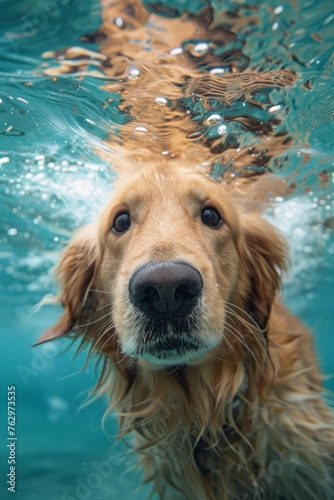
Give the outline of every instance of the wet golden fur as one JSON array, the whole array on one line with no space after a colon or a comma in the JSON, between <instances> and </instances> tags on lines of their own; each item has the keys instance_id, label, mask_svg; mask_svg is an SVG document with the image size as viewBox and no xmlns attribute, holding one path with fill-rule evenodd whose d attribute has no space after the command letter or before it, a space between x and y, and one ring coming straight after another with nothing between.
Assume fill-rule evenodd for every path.
<instances>
[{"instance_id":1,"label":"wet golden fur","mask_svg":"<svg viewBox=\"0 0 334 500\"><path fill-rule=\"evenodd\" d=\"M99 389L111 395L111 406L120 416L120 429L123 434L132 433L145 467L147 479L152 479L162 499L168 496L171 485L181 492L181 498L238 498L331 499L333 482L330 476L334 438L332 415L322 400L322 385L313 350L310 333L280 304L277 294L286 258L286 245L276 230L257 213L243 213L242 206L234 204L232 193L200 172L162 161L119 181L112 199L97 223L81 230L65 251L58 268L62 289L60 298L65 310L58 324L45 334L44 340L62 335L72 330L106 357ZM127 288L130 275L144 263L170 260L184 260L199 270L204 280L201 333L214 347L201 357L192 359L183 367L160 367L130 355L132 342L141 332L132 317ZM224 225L217 230L204 226L198 216L203 205L216 207L223 215ZM127 209L131 214L133 224L127 233L118 236L109 231L117 212Z\"/></svg>"},{"instance_id":2,"label":"wet golden fur","mask_svg":"<svg viewBox=\"0 0 334 500\"><path fill-rule=\"evenodd\" d=\"M232 118L256 133L253 148L229 144L224 137L208 140L202 126L187 113L182 99L192 96L210 110L210 99L230 104L241 98L257 107L262 105L252 101L252 92L268 87L292 85L296 77L288 70L264 73L249 71L232 64L231 73L221 78L199 69L204 64L209 68L225 65L210 53L197 59L185 52L180 56L171 55L170 49L181 46L184 40L209 40L216 47L235 39L234 31L243 20L239 15L229 19L230 30L225 29L224 19L213 19L210 9L195 16L185 15L180 19L169 19L148 13L138 0L123 2L102 2L104 23L99 33L102 41L99 55L71 48L61 54L60 74L76 71L86 71L92 60L101 73L113 79L105 90L122 93L121 110L132 117L108 143L113 154L99 151L100 156L111 160L114 168L123 174L116 184L112 200L97 222L79 231L63 254L57 271L61 287L59 300L65 308L57 326L47 331L42 342L71 332L93 351L101 353L104 365L97 390L111 398L110 409L118 412L121 435L131 434L148 479L162 498L297 500L301 498L331 500L333 496L333 458L334 430L332 413L324 403L322 381L313 350L311 335L281 304L278 293L287 258L286 244L274 228L261 217L261 207L272 193L288 193L288 183L275 181L267 174L251 184L240 176L245 165L267 165L269 158L285 151L287 138L273 133L273 123L260 126L246 116ZM146 262L160 262L170 260L184 260L199 270L204 280L200 333L212 348L208 352L177 367L158 366L132 355L131 348L141 329L129 305L127 283L133 272ZM215 206L221 213L225 222L218 231L204 226L199 217L202 206ZM126 234L117 237L110 230L116 214L125 209L131 213L132 227ZM231 165L222 183L213 182L206 173L217 162ZM174 101L170 106L156 106L154 99L162 95ZM141 78L131 80L127 75L133 63L141 71ZM135 133L137 125L146 127L149 133L141 136ZM125 20L122 30L112 21L119 15ZM151 51L145 50L148 39ZM240 52L235 61L243 60Z\"/></svg>"}]
</instances>

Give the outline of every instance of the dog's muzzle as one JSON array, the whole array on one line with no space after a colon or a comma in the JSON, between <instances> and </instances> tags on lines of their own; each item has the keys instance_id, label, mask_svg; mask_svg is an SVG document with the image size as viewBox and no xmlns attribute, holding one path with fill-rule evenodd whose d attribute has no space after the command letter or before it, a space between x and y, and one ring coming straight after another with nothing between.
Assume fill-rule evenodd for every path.
<instances>
[{"instance_id":1,"label":"dog's muzzle","mask_svg":"<svg viewBox=\"0 0 334 500\"><path fill-rule=\"evenodd\" d=\"M206 343L199 337L202 312L202 306L201 301L203 285L203 280L199 271L190 264L180 261L168 261L170 262L149 263L136 270L129 281L129 293L131 304L136 312L140 324L136 341L136 356L145 358L160 364L182 364L195 355L206 349Z\"/></svg>"},{"instance_id":2,"label":"dog's muzzle","mask_svg":"<svg viewBox=\"0 0 334 500\"><path fill-rule=\"evenodd\" d=\"M147 316L154 318L164 318L172 320L178 317L189 315L197 303L201 295L203 286L203 281L201 275L197 269L187 263L176 261L168 261L170 262L149 263L138 269L132 276L129 283L129 292L131 300L134 306Z\"/></svg>"}]
</instances>

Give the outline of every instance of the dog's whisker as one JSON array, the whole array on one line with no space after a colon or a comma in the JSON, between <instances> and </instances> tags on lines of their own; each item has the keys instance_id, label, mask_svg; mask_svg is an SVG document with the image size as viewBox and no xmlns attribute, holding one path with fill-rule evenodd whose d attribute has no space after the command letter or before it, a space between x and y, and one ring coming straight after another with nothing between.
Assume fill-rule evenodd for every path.
<instances>
[{"instance_id":1,"label":"dog's whisker","mask_svg":"<svg viewBox=\"0 0 334 500\"><path fill-rule=\"evenodd\" d=\"M256 333L255 333L251 328L246 331L248 338L250 333L251 337L257 344L261 349L263 353L266 353L265 346L263 342L262 344ZM229 313L231 316L231 320L233 320L233 317L237 320L243 323L242 319L238 314L233 312L232 310L228 310L228 308L226 308ZM234 326L233 328L230 323L226 322L226 324L230 326L236 331L238 331L238 329ZM244 338L246 337L245 335Z\"/></svg>"},{"instance_id":2,"label":"dog's whisker","mask_svg":"<svg viewBox=\"0 0 334 500\"><path fill-rule=\"evenodd\" d=\"M99 311L107 307L110 307L111 309L112 303L113 302L111 302L106 304L102 306L100 306L100 307L95 310L98 311Z\"/></svg>"},{"instance_id":3,"label":"dog's whisker","mask_svg":"<svg viewBox=\"0 0 334 500\"><path fill-rule=\"evenodd\" d=\"M108 292L104 290L101 290L92 288L88 288L89 293L90 292L94 292L96 293L105 294L112 295L112 292Z\"/></svg>"},{"instance_id":4,"label":"dog's whisker","mask_svg":"<svg viewBox=\"0 0 334 500\"><path fill-rule=\"evenodd\" d=\"M248 346L246 341L240 337L240 335L238 331L230 325L226 324L225 323L225 328L233 337L237 339L237 341L241 343L245 348L249 355L251 355L259 367L261 366L260 363L255 354L249 346Z\"/></svg>"},{"instance_id":5,"label":"dog's whisker","mask_svg":"<svg viewBox=\"0 0 334 500\"><path fill-rule=\"evenodd\" d=\"M234 307L239 310L243 311L242 309L235 305L231 303L225 302L225 306L228 312L231 314L244 324L249 332L254 338L258 344L262 349L264 353L266 353L265 342L261 342L259 338L251 327L252 325L248 323L245 319L241 317L242 316L231 309ZM261 337L263 337L263 333L262 331L255 321L253 323L256 327L256 331L260 333ZM247 316L249 316L248 313Z\"/></svg>"},{"instance_id":6,"label":"dog's whisker","mask_svg":"<svg viewBox=\"0 0 334 500\"><path fill-rule=\"evenodd\" d=\"M110 315L110 310L109 312L102 316L97 318L97 319L91 321L87 323L79 324L78 327L81 328L88 327L99 322L104 318Z\"/></svg>"},{"instance_id":7,"label":"dog's whisker","mask_svg":"<svg viewBox=\"0 0 334 500\"><path fill-rule=\"evenodd\" d=\"M239 315L239 318L242 319L245 325L246 326L250 329L252 324L258 331L260 331L262 334L262 331L258 324L252 316L243 309L232 302L224 301L224 303L225 305L231 307L229 308L234 308L238 310L244 314L250 320L250 324L243 318Z\"/></svg>"},{"instance_id":8,"label":"dog's whisker","mask_svg":"<svg viewBox=\"0 0 334 500\"><path fill-rule=\"evenodd\" d=\"M97 334L102 330L104 329L106 325L110 325L111 329L112 328L115 326L113 318L112 319L111 315L107 315L109 316L99 327L96 331Z\"/></svg>"},{"instance_id":9,"label":"dog's whisker","mask_svg":"<svg viewBox=\"0 0 334 500\"><path fill-rule=\"evenodd\" d=\"M111 337L116 332L114 332L110 330L113 328L114 324L113 320L112 319L108 319L110 320L105 321L97 331L98 335L97 339L92 348L94 351L97 344L101 338L104 334L111 331L111 333Z\"/></svg>"},{"instance_id":10,"label":"dog's whisker","mask_svg":"<svg viewBox=\"0 0 334 500\"><path fill-rule=\"evenodd\" d=\"M103 330L98 336L94 343L90 346L90 351L87 359L88 361L90 360L92 355L97 351L96 347L97 347L99 343L102 339L107 333L110 333L110 328L114 327L113 326L113 320L111 319L107 321L97 330L97 333L104 328L104 332ZM99 350L101 352L103 352L103 348L106 343L116 334L113 331L112 335L109 335L107 340Z\"/></svg>"}]
</instances>

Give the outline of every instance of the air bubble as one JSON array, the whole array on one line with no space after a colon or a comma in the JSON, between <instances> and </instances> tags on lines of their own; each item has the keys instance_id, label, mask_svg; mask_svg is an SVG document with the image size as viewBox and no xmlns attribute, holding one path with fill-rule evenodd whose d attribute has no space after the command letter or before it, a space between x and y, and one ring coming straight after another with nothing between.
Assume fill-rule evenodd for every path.
<instances>
[{"instance_id":1,"label":"air bubble","mask_svg":"<svg viewBox=\"0 0 334 500\"><path fill-rule=\"evenodd\" d=\"M220 75L225 73L227 71L223 68L214 68L210 70L210 74L216 75Z\"/></svg>"},{"instance_id":2,"label":"air bubble","mask_svg":"<svg viewBox=\"0 0 334 500\"><path fill-rule=\"evenodd\" d=\"M281 13L284 9L284 8L283 6L279 6L274 9L274 13L277 15Z\"/></svg>"},{"instance_id":3,"label":"air bubble","mask_svg":"<svg viewBox=\"0 0 334 500\"><path fill-rule=\"evenodd\" d=\"M270 112L268 113L273 113L279 110L280 108L281 110L281 105L277 105L270 107L268 111Z\"/></svg>"},{"instance_id":4,"label":"air bubble","mask_svg":"<svg viewBox=\"0 0 334 500\"><path fill-rule=\"evenodd\" d=\"M224 135L227 131L227 126L224 124L223 124L219 126L217 132L218 130L218 134L220 135Z\"/></svg>"},{"instance_id":5,"label":"air bubble","mask_svg":"<svg viewBox=\"0 0 334 500\"><path fill-rule=\"evenodd\" d=\"M221 116L217 114L212 114L205 120L205 124L208 125L212 126L216 125L221 122Z\"/></svg>"},{"instance_id":6,"label":"air bubble","mask_svg":"<svg viewBox=\"0 0 334 500\"><path fill-rule=\"evenodd\" d=\"M10 228L7 232L7 233L9 236L13 236L17 235L18 232L16 228Z\"/></svg>"},{"instance_id":7,"label":"air bubble","mask_svg":"<svg viewBox=\"0 0 334 500\"><path fill-rule=\"evenodd\" d=\"M117 27L121 29L124 28L125 24L125 23L124 19L119 16L114 20L114 23Z\"/></svg>"},{"instance_id":8,"label":"air bubble","mask_svg":"<svg viewBox=\"0 0 334 500\"><path fill-rule=\"evenodd\" d=\"M168 101L166 98L162 97L157 97L156 99L155 97L155 102L160 105L165 105L169 102Z\"/></svg>"},{"instance_id":9,"label":"air bubble","mask_svg":"<svg viewBox=\"0 0 334 500\"><path fill-rule=\"evenodd\" d=\"M139 69L132 67L131 69L130 67L129 74L129 78L134 79L139 77L140 75L140 73Z\"/></svg>"},{"instance_id":10,"label":"air bubble","mask_svg":"<svg viewBox=\"0 0 334 500\"><path fill-rule=\"evenodd\" d=\"M172 56L179 55L183 53L183 49L180 47L173 49L170 51L170 55Z\"/></svg>"},{"instance_id":11,"label":"air bubble","mask_svg":"<svg viewBox=\"0 0 334 500\"><path fill-rule=\"evenodd\" d=\"M191 52L191 54L197 57L201 57L207 54L209 50L210 47L208 43L206 42L199 42L201 43L197 43L190 52Z\"/></svg>"},{"instance_id":12,"label":"air bubble","mask_svg":"<svg viewBox=\"0 0 334 500\"><path fill-rule=\"evenodd\" d=\"M148 131L145 127L141 126L137 126L134 130L135 132L140 133L146 133Z\"/></svg>"}]
</instances>

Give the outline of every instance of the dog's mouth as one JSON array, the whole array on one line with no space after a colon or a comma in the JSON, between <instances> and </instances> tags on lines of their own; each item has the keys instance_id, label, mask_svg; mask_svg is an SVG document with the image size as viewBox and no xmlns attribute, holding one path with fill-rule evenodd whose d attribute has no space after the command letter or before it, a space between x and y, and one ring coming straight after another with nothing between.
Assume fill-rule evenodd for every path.
<instances>
[{"instance_id":1,"label":"dog's mouth","mask_svg":"<svg viewBox=\"0 0 334 500\"><path fill-rule=\"evenodd\" d=\"M197 364L206 353L216 347L216 343L205 327L203 320L203 303L199 299L190 313L182 316L150 316L129 302L126 313L126 330L119 333L122 350L124 354L138 360L148 361L151 365L169 367L190 364Z\"/></svg>"},{"instance_id":2,"label":"dog's mouth","mask_svg":"<svg viewBox=\"0 0 334 500\"><path fill-rule=\"evenodd\" d=\"M154 360L155 358L159 363L164 361L167 363L171 362L179 364L185 360L194 356L198 352L202 350L200 344L193 342L175 341L175 339L169 338L170 339L159 340L156 342L150 342L143 345L138 349L138 356L141 358Z\"/></svg>"},{"instance_id":3,"label":"dog's mouth","mask_svg":"<svg viewBox=\"0 0 334 500\"><path fill-rule=\"evenodd\" d=\"M136 357L147 361L154 365L161 366L174 366L185 365L206 353L208 349L206 346L190 341L181 341L175 342L175 339L165 339L162 341L152 342L146 343L138 348Z\"/></svg>"},{"instance_id":4,"label":"dog's mouth","mask_svg":"<svg viewBox=\"0 0 334 500\"><path fill-rule=\"evenodd\" d=\"M147 353L155 355L159 358L167 357L171 353L175 353L182 357L188 350L196 351L200 349L200 345L199 341L195 339L191 332L184 329L175 329L175 322L160 320L154 323L154 328L145 328L145 332L141 336L138 342L137 349L137 355L143 355Z\"/></svg>"},{"instance_id":5,"label":"dog's mouth","mask_svg":"<svg viewBox=\"0 0 334 500\"><path fill-rule=\"evenodd\" d=\"M208 346L206 342L198 336L198 321L197 314L192 313L191 315L175 318L171 320L163 317L158 318L142 317L142 326L140 335L138 337L134 357L145 359L153 363L167 365L184 364L191 359L201 355L208 350Z\"/></svg>"}]
</instances>

